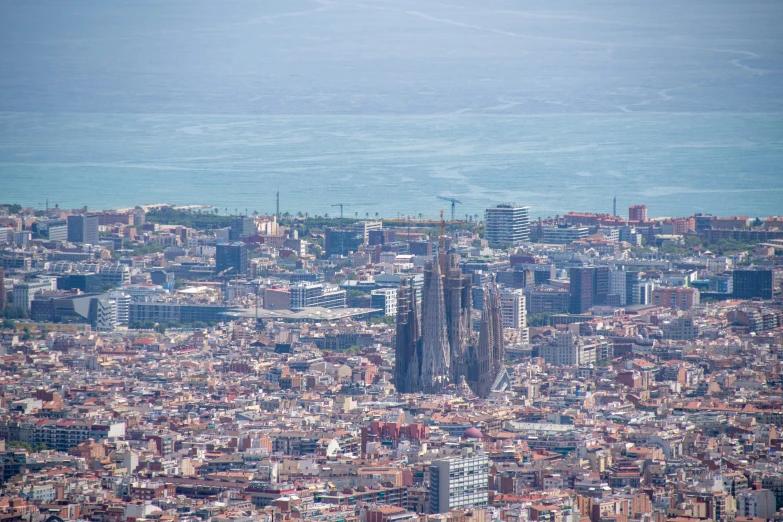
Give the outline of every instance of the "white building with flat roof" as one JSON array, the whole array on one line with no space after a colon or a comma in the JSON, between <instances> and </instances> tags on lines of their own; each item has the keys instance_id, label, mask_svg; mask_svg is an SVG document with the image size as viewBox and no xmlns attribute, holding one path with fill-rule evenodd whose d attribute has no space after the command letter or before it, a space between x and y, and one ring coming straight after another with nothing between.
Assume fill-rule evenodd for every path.
<instances>
[{"instance_id":1,"label":"white building with flat roof","mask_svg":"<svg viewBox=\"0 0 783 522\"><path fill-rule=\"evenodd\" d=\"M290 306L291 310L299 310L310 307L337 308L346 308L347 292L337 287L323 283L316 283L303 281L290 286Z\"/></svg>"},{"instance_id":2,"label":"white building with flat roof","mask_svg":"<svg viewBox=\"0 0 783 522\"><path fill-rule=\"evenodd\" d=\"M489 244L497 246L501 245L506 246L518 245L530 239L529 211L529 207L510 204L501 204L494 207L485 209L485 216L486 238Z\"/></svg>"},{"instance_id":3,"label":"white building with flat roof","mask_svg":"<svg viewBox=\"0 0 783 522\"><path fill-rule=\"evenodd\" d=\"M451 509L477 507L483 507L488 505L488 458L483 455L466 455L435 460L431 463L429 471L430 477L430 514L443 513L448 513Z\"/></svg>"},{"instance_id":4,"label":"white building with flat roof","mask_svg":"<svg viewBox=\"0 0 783 522\"><path fill-rule=\"evenodd\" d=\"M500 294L500 299L503 329L521 329L526 328L526 304L525 300L524 289L511 289L503 288Z\"/></svg>"},{"instance_id":5,"label":"white building with flat roof","mask_svg":"<svg viewBox=\"0 0 783 522\"><path fill-rule=\"evenodd\" d=\"M15 283L13 287L13 306L24 311L29 313L31 309L31 304L35 295L44 291L53 291L57 289L57 279L54 277L45 277L34 280Z\"/></svg>"}]
</instances>

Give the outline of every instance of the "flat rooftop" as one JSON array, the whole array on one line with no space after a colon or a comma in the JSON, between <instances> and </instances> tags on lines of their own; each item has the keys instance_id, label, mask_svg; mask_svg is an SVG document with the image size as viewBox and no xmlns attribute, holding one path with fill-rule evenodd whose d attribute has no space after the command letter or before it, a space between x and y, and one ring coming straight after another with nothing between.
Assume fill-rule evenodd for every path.
<instances>
[{"instance_id":1,"label":"flat rooftop","mask_svg":"<svg viewBox=\"0 0 783 522\"><path fill-rule=\"evenodd\" d=\"M273 310L249 308L239 308L227 313L228 316L240 318L278 319L276 320L303 322L332 321L343 319L362 317L374 313L383 313L383 310L371 308L339 308L331 309L320 307L308 307L299 311L285 310Z\"/></svg>"}]
</instances>

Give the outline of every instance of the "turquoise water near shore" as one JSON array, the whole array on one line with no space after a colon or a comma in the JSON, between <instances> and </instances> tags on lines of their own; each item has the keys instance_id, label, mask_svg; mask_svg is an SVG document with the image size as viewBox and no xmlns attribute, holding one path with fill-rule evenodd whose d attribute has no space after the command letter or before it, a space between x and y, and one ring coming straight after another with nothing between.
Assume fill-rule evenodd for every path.
<instances>
[{"instance_id":1,"label":"turquoise water near shore","mask_svg":"<svg viewBox=\"0 0 783 522\"><path fill-rule=\"evenodd\" d=\"M272 211L275 191L280 190L282 210L334 214L333 203L349 204L351 214L422 214L433 217L445 203L435 196L459 197L461 216L507 200L530 206L534 218L574 210L610 212L615 195L622 215L629 204L646 203L654 216L689 215L696 212L758 216L783 214L783 1L658 0L559 0L453 0L423 3L417 0L187 0L41 0L34 2L0 2L0 199L38 207L47 200L69 207L105 208L159 202L214 205L220 208Z\"/></svg>"},{"instance_id":2,"label":"turquoise water near shore","mask_svg":"<svg viewBox=\"0 0 783 522\"><path fill-rule=\"evenodd\" d=\"M282 210L334 214L333 203L351 204L349 214L395 216L399 213L434 215L445 204L434 196L458 197L463 203L456 211L461 215L479 213L487 206L507 200L530 206L533 216L561 214L569 210L610 211L615 194L621 211L630 204L646 203L652 215L689 215L695 212L760 216L783 213L783 179L780 160L783 147L783 116L716 114L604 114L520 116L317 116L61 114L0 113L0 177L3 181L2 199L36 206L47 198L65 207L87 205L92 208L123 207L146 203L207 204L222 208L267 212L274 208L275 192L280 189Z\"/></svg>"}]
</instances>

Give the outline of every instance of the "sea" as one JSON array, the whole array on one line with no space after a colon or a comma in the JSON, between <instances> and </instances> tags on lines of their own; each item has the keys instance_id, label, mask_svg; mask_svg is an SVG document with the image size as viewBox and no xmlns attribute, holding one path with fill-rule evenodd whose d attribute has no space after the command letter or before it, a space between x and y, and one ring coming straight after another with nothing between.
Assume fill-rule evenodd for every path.
<instances>
[{"instance_id":1,"label":"sea","mask_svg":"<svg viewBox=\"0 0 783 522\"><path fill-rule=\"evenodd\" d=\"M100 209L159 203L211 206L229 214L273 211L279 191L281 212L339 215L339 203L349 217L437 216L455 197L457 218L480 215L487 206L509 202L531 207L531 217L555 216L573 210L612 213L614 197L621 216L634 204L647 204L650 216L685 216L697 212L758 217L783 214L783 2L776 0L559 0L284 0L38 0L34 2L0 2L0 202Z\"/></svg>"}]
</instances>

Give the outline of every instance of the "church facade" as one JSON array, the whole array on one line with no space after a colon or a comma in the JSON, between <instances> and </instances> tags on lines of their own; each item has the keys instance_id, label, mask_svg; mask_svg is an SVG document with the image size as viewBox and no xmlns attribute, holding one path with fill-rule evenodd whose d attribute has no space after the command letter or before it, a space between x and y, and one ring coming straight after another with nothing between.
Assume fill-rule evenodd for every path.
<instances>
[{"instance_id":1,"label":"church facade","mask_svg":"<svg viewBox=\"0 0 783 522\"><path fill-rule=\"evenodd\" d=\"M485 291L484 303L478 337L473 333L472 324L471 278L460 271L457 254L444 254L426 266L420 306L412 283L404 282L398 291L395 348L395 387L399 393L439 393L451 385L458 385L463 379L478 397L488 397L496 379L504 369L504 342L499 290L493 280L489 282Z\"/></svg>"}]
</instances>

